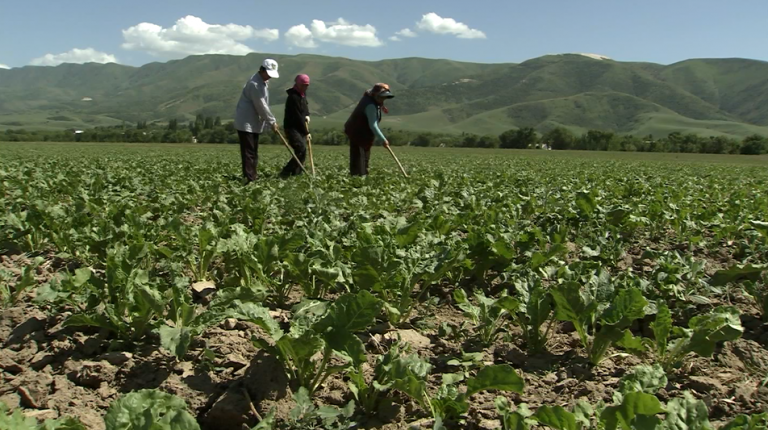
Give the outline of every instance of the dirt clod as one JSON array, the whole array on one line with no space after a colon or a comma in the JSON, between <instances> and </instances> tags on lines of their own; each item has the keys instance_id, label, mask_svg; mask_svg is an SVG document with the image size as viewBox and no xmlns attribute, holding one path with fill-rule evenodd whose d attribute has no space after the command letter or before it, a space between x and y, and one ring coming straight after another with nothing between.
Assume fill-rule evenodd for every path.
<instances>
[{"instance_id":1,"label":"dirt clod","mask_svg":"<svg viewBox=\"0 0 768 430\"><path fill-rule=\"evenodd\" d=\"M68 363L70 367L70 371L68 375L70 380L79 386L91 388L99 388L102 383L109 383L113 381L117 372L116 368L105 361L101 362L96 362L86 361L78 363Z\"/></svg>"},{"instance_id":2,"label":"dirt clod","mask_svg":"<svg viewBox=\"0 0 768 430\"><path fill-rule=\"evenodd\" d=\"M13 374L17 374L22 372L26 369L17 363L7 355L5 351L0 352L0 368L7 372Z\"/></svg>"},{"instance_id":3,"label":"dirt clod","mask_svg":"<svg viewBox=\"0 0 768 430\"><path fill-rule=\"evenodd\" d=\"M119 352L111 352L104 354L99 357L100 360L103 360L114 366L121 366L133 359L133 354L129 352Z\"/></svg>"},{"instance_id":4,"label":"dirt clod","mask_svg":"<svg viewBox=\"0 0 768 430\"><path fill-rule=\"evenodd\" d=\"M30 387L22 386L17 389L21 399L21 404L26 407L38 409L43 405L46 399L46 393L40 389L36 387Z\"/></svg>"},{"instance_id":5,"label":"dirt clod","mask_svg":"<svg viewBox=\"0 0 768 430\"><path fill-rule=\"evenodd\" d=\"M408 344L414 350L428 349L431 344L431 340L417 331L412 329L407 329L405 330L398 330L393 332L389 332L383 335L383 338L391 342L396 342L399 338L401 342Z\"/></svg>"}]
</instances>

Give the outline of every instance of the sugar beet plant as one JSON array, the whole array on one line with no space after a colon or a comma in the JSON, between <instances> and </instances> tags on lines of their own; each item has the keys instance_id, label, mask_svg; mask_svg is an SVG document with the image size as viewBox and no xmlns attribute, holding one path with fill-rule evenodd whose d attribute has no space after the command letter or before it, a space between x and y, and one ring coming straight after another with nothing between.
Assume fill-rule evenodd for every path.
<instances>
[{"instance_id":1,"label":"sugar beet plant","mask_svg":"<svg viewBox=\"0 0 768 430\"><path fill-rule=\"evenodd\" d=\"M115 349L132 350L144 343L154 343L179 360L197 360L207 350L206 331L229 317L259 325L253 344L281 361L292 386L297 408L289 418L267 415L261 427L335 425L375 415L383 397L414 403L422 415L431 415L436 427L458 428L478 418L472 406L474 394L487 390L523 393L522 377L498 355L493 364L481 363L486 351L453 351L449 373L422 352L377 343L393 329L419 329L440 349L471 339L484 348L510 342L534 357L562 341L562 330L572 325L590 362L597 366L617 351L635 354L668 372L684 373L689 356L713 357L721 345L745 335L752 304L767 318L766 263L768 259L768 173L760 166L608 159L533 153L406 151L411 176L405 181L381 159L374 157L371 176L357 179L344 175L344 156L330 150L317 151L318 179L272 180L285 154L267 149L260 163L263 178L248 186L222 172L238 172L236 152L231 147L153 147L1 144L0 153L0 300L5 308L31 302L51 313L68 313L64 324L72 330L100 329ZM705 413L700 404L685 396L662 404L648 384L638 382L607 405L543 406L534 410L499 399L496 405L505 428L655 428ZM132 424L137 410L152 402L153 421L188 422L175 400L143 392L120 403L126 414L110 410L109 419ZM326 382L333 377L347 385L346 406L331 410L311 403ZM735 417L727 429L759 428L765 417ZM204 285L214 293L201 296L191 285ZM688 428L706 428L704 420L688 420ZM276 319L274 314L289 315L289 322Z\"/></svg>"}]
</instances>

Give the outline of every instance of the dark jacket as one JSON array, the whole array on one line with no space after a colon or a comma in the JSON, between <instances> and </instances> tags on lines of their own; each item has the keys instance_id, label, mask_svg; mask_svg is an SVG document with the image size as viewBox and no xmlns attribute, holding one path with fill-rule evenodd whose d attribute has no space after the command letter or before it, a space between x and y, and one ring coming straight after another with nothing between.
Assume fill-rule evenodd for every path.
<instances>
[{"instance_id":1,"label":"dark jacket","mask_svg":"<svg viewBox=\"0 0 768 430\"><path fill-rule=\"evenodd\" d=\"M285 106L284 127L286 130L293 129L305 136L309 133L306 123L306 117L310 115L306 96L302 97L296 89L292 88L285 91L288 95Z\"/></svg>"},{"instance_id":2,"label":"dark jacket","mask_svg":"<svg viewBox=\"0 0 768 430\"><path fill-rule=\"evenodd\" d=\"M369 125L365 110L369 104L374 104L377 109L377 119L380 124L382 116L381 111L381 106L377 104L373 98L366 93L355 108L345 124L345 132L349 137L353 144L369 148L373 146L375 136Z\"/></svg>"}]
</instances>

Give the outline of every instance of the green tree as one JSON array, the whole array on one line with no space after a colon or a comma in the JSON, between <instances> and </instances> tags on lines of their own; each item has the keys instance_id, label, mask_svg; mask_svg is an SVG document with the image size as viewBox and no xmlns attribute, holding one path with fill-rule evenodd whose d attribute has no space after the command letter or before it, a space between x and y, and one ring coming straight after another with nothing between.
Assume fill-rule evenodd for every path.
<instances>
[{"instance_id":1,"label":"green tree","mask_svg":"<svg viewBox=\"0 0 768 430\"><path fill-rule=\"evenodd\" d=\"M316 136L313 134L312 144L335 146L340 146L346 143L346 136L341 132L334 130L332 130L326 133L321 133Z\"/></svg>"},{"instance_id":2,"label":"green tree","mask_svg":"<svg viewBox=\"0 0 768 430\"><path fill-rule=\"evenodd\" d=\"M707 153L718 154L725 154L729 152L729 144L728 139L721 136L715 137L713 136L706 140L705 146L705 150Z\"/></svg>"},{"instance_id":3,"label":"green tree","mask_svg":"<svg viewBox=\"0 0 768 430\"><path fill-rule=\"evenodd\" d=\"M538 143L539 139L538 135L534 129L530 127L518 128L520 129L509 130L503 133L499 136L500 146L502 148L524 149L535 146Z\"/></svg>"},{"instance_id":4,"label":"green tree","mask_svg":"<svg viewBox=\"0 0 768 430\"><path fill-rule=\"evenodd\" d=\"M575 137L571 131L563 127L556 127L548 132L542 137L542 141L554 150L567 150L573 148Z\"/></svg>"},{"instance_id":5,"label":"green tree","mask_svg":"<svg viewBox=\"0 0 768 430\"><path fill-rule=\"evenodd\" d=\"M758 155L768 153L768 140L766 137L755 134L747 137L744 139L741 145L740 152L747 155Z\"/></svg>"},{"instance_id":6,"label":"green tree","mask_svg":"<svg viewBox=\"0 0 768 430\"><path fill-rule=\"evenodd\" d=\"M620 138L620 142L619 146L621 151L632 152L639 151L643 144L643 139L636 136L626 135Z\"/></svg>"},{"instance_id":7,"label":"green tree","mask_svg":"<svg viewBox=\"0 0 768 430\"><path fill-rule=\"evenodd\" d=\"M479 138L477 142L477 147L482 148L499 148L501 143L498 137L493 135L484 135Z\"/></svg>"},{"instance_id":8,"label":"green tree","mask_svg":"<svg viewBox=\"0 0 768 430\"><path fill-rule=\"evenodd\" d=\"M434 146L434 135L427 133L421 133L414 139L410 142L414 146L423 147L427 147Z\"/></svg>"},{"instance_id":9,"label":"green tree","mask_svg":"<svg viewBox=\"0 0 768 430\"><path fill-rule=\"evenodd\" d=\"M597 130L589 130L586 134L582 135L576 142L576 149L585 150L607 151L609 147L616 145L612 142L618 138L613 132L608 132Z\"/></svg>"},{"instance_id":10,"label":"green tree","mask_svg":"<svg viewBox=\"0 0 768 430\"><path fill-rule=\"evenodd\" d=\"M478 136L473 134L463 134L463 136L461 144L462 147L473 148L478 147Z\"/></svg>"}]
</instances>

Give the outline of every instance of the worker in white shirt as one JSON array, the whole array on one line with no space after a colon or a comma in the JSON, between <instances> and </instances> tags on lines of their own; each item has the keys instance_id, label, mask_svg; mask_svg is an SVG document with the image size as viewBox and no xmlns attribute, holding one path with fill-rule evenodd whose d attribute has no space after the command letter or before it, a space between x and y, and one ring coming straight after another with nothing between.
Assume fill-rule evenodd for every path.
<instances>
[{"instance_id":1,"label":"worker in white shirt","mask_svg":"<svg viewBox=\"0 0 768 430\"><path fill-rule=\"evenodd\" d=\"M236 108L234 126L238 133L241 153L243 175L247 184L257 179L259 135L264 132L267 125L276 133L278 132L278 124L269 107L269 100L268 81L272 78L279 78L278 63L274 60L269 58L264 60L258 72L253 75L244 86Z\"/></svg>"}]
</instances>

